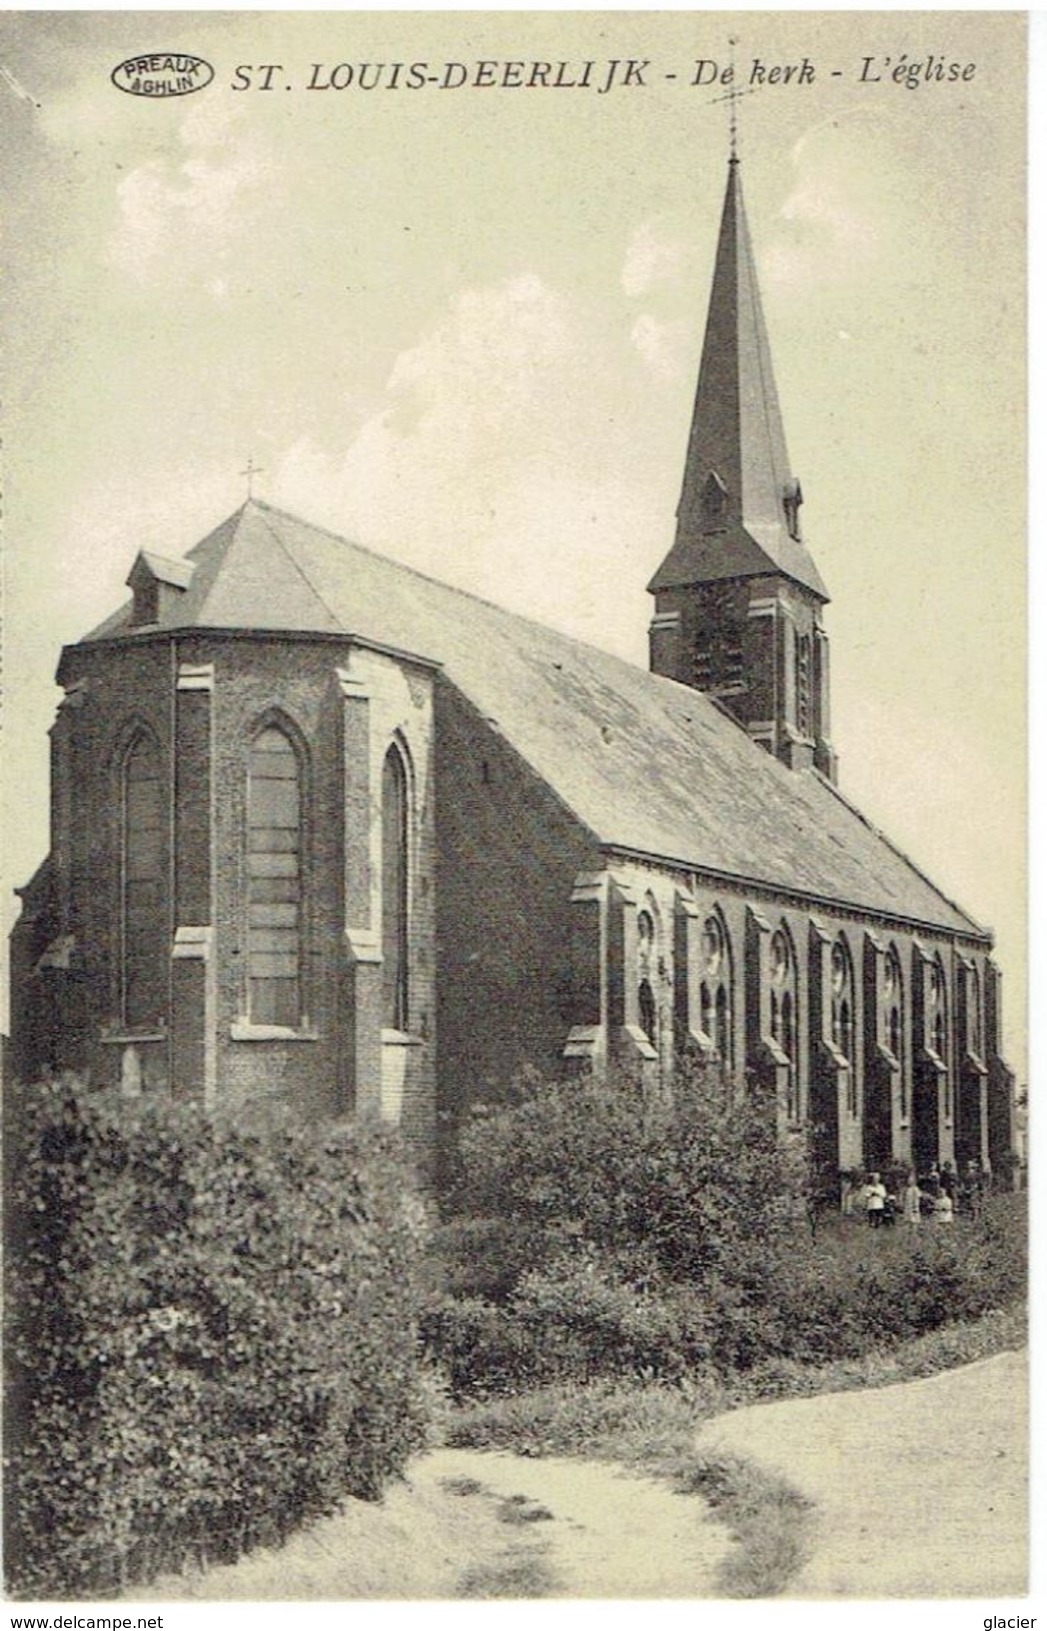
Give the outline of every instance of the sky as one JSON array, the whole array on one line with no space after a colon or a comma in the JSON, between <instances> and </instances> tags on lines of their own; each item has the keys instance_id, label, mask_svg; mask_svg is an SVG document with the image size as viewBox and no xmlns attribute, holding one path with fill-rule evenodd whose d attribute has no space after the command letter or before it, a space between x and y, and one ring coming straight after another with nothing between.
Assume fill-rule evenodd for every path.
<instances>
[{"instance_id":1,"label":"sky","mask_svg":"<svg viewBox=\"0 0 1047 1631\"><path fill-rule=\"evenodd\" d=\"M124 578L140 547L179 557L244 499L250 457L257 495L424 570L643 664L651 603L644 586L671 544L727 164L725 86L693 83L696 61L727 67L733 35L739 89L777 65L810 70L755 87L739 104L742 175L792 466L804 485L804 536L830 591L833 721L842 790L979 922L993 926L1005 979L1005 1040L1021 1078L1025 1069L1025 89L1022 17L1006 13L41 13L0 15L5 286L2 341L5 409L5 888L25 882L47 850L48 745L58 653L125 600ZM121 61L162 48L205 57L215 77L199 94L161 100L122 94L109 77ZM592 63L589 87L447 85L480 63L566 62L565 79ZM611 60L647 62L636 82L600 91ZM975 66L967 80L906 79L940 61ZM424 87L388 86L394 64L427 63ZM349 76L348 89L306 89Z\"/></svg>"}]
</instances>

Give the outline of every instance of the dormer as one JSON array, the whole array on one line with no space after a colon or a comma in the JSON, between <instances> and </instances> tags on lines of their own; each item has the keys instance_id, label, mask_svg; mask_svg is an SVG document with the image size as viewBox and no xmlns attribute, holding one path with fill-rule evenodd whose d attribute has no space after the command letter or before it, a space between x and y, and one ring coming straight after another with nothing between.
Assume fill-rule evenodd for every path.
<instances>
[{"instance_id":1,"label":"dormer","mask_svg":"<svg viewBox=\"0 0 1047 1631\"><path fill-rule=\"evenodd\" d=\"M727 488L715 470L709 472L701 491L701 521L702 531L707 533L720 530L725 526L727 506Z\"/></svg>"},{"instance_id":2,"label":"dormer","mask_svg":"<svg viewBox=\"0 0 1047 1631\"><path fill-rule=\"evenodd\" d=\"M790 537L797 542L802 541L799 517L799 509L803 502L803 494L799 480L794 477L784 483L783 496L783 507L785 512L787 529Z\"/></svg>"},{"instance_id":3,"label":"dormer","mask_svg":"<svg viewBox=\"0 0 1047 1631\"><path fill-rule=\"evenodd\" d=\"M133 593L132 627L141 627L162 624L169 620L192 579L194 567L190 562L170 559L141 550L136 558L126 580Z\"/></svg>"}]
</instances>

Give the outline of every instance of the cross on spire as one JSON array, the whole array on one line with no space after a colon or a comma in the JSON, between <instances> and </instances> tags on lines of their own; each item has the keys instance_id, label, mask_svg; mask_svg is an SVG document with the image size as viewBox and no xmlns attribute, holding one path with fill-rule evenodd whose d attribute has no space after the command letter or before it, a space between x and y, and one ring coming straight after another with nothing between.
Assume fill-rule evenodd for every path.
<instances>
[{"instance_id":1,"label":"cross on spire","mask_svg":"<svg viewBox=\"0 0 1047 1631\"><path fill-rule=\"evenodd\" d=\"M720 96L711 99L712 103L727 102L729 114L729 156L731 164L738 162L738 139L739 135L738 116L738 103L741 98L754 92L755 87L740 89L736 86L735 46L739 43L736 36L729 37L730 54L729 81L730 89Z\"/></svg>"},{"instance_id":2,"label":"cross on spire","mask_svg":"<svg viewBox=\"0 0 1047 1631\"><path fill-rule=\"evenodd\" d=\"M248 500L253 499L253 477L264 472L263 468L254 465L253 458L250 454L247 467L239 474L246 478L247 482L247 496Z\"/></svg>"}]
</instances>

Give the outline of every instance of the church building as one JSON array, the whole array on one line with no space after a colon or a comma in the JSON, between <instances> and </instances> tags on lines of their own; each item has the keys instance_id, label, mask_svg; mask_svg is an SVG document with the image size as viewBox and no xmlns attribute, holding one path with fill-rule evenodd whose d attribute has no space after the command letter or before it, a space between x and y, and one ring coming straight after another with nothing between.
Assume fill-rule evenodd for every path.
<instances>
[{"instance_id":1,"label":"church building","mask_svg":"<svg viewBox=\"0 0 1047 1631\"><path fill-rule=\"evenodd\" d=\"M789 462L735 157L731 159L674 542L651 581L650 672L429 578L254 499L178 560L140 552L128 572L131 601L60 656L61 703L52 733L51 851L23 894L13 941L13 1063L23 1077L69 1069L133 1093L169 1089L217 1105L269 1094L309 1117L351 1113L397 1122L422 1168L432 1172L469 1103L493 1095L525 1069L551 1076L621 1063L659 1089L682 1053L699 1055L745 1090L766 1090L782 1128L813 1126L826 1167L1006 1161L1013 1144L1013 1078L1000 1054L1000 984L990 937L839 792L830 724L826 589L803 535L801 486Z\"/></svg>"}]
</instances>

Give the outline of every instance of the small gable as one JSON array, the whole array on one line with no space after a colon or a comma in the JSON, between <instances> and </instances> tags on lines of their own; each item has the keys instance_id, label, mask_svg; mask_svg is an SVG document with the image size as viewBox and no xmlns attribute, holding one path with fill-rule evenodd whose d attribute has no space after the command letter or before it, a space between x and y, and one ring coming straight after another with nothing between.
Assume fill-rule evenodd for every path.
<instances>
[{"instance_id":1,"label":"small gable","mask_svg":"<svg viewBox=\"0 0 1047 1631\"><path fill-rule=\"evenodd\" d=\"M703 486L701 494L701 522L703 531L719 530L725 524L726 516L727 488L716 471L710 471Z\"/></svg>"},{"instance_id":2,"label":"small gable","mask_svg":"<svg viewBox=\"0 0 1047 1631\"><path fill-rule=\"evenodd\" d=\"M131 624L135 627L154 625L165 622L190 584L195 569L191 562L175 560L140 550L125 581L134 595Z\"/></svg>"},{"instance_id":3,"label":"small gable","mask_svg":"<svg viewBox=\"0 0 1047 1631\"><path fill-rule=\"evenodd\" d=\"M786 482L783 489L783 504L789 536L799 543L802 537L800 528L799 509L803 502L803 494L799 480L794 477Z\"/></svg>"}]
</instances>

